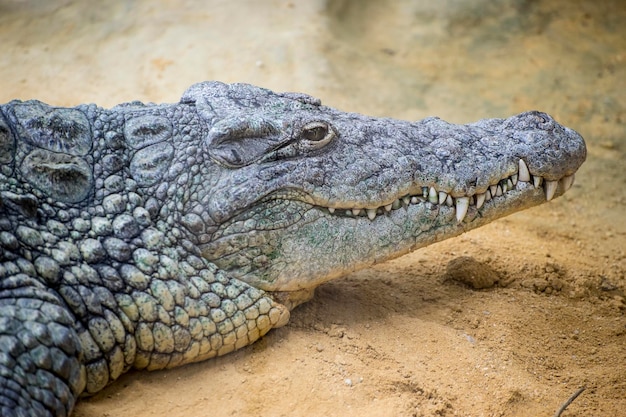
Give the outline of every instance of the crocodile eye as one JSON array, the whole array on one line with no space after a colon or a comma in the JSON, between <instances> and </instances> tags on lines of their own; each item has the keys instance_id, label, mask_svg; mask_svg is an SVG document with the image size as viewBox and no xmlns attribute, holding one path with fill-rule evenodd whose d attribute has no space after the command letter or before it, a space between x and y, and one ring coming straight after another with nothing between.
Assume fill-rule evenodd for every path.
<instances>
[{"instance_id":1,"label":"crocodile eye","mask_svg":"<svg viewBox=\"0 0 626 417\"><path fill-rule=\"evenodd\" d=\"M303 137L308 140L317 142L320 141L325 138L325 137L327 133L328 132L326 128L321 126L317 126L319 127L314 127L304 131L303 133Z\"/></svg>"},{"instance_id":2,"label":"crocodile eye","mask_svg":"<svg viewBox=\"0 0 626 417\"><path fill-rule=\"evenodd\" d=\"M306 150L312 150L319 149L328 144L336 136L334 131L326 122L312 122L305 125L302 129L300 145L301 149Z\"/></svg>"}]
</instances>

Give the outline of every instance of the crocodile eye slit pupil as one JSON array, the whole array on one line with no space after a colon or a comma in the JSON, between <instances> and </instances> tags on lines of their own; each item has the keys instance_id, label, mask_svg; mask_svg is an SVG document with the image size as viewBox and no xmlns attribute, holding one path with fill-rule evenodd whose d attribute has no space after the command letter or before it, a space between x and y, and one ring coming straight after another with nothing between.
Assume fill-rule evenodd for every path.
<instances>
[{"instance_id":1,"label":"crocodile eye slit pupil","mask_svg":"<svg viewBox=\"0 0 626 417\"><path fill-rule=\"evenodd\" d=\"M232 163L237 164L241 163L241 158L239 154L236 150L232 149L231 150Z\"/></svg>"}]
</instances>

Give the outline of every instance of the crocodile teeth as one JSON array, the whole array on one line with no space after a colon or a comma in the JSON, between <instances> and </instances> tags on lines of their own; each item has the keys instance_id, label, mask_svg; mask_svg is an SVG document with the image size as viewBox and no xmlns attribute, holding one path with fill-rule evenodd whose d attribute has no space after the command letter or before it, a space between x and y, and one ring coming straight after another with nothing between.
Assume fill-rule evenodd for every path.
<instances>
[{"instance_id":1,"label":"crocodile teeth","mask_svg":"<svg viewBox=\"0 0 626 417\"><path fill-rule=\"evenodd\" d=\"M469 204L469 198L467 197L460 197L456 198L456 218L458 223L462 222L466 215L468 210Z\"/></svg>"},{"instance_id":2,"label":"crocodile teeth","mask_svg":"<svg viewBox=\"0 0 626 417\"><path fill-rule=\"evenodd\" d=\"M427 202L434 205L455 207L457 223L463 222L468 212L470 204L478 209L482 208L486 202L501 196L505 196L509 191L514 190L519 182L531 182L536 189L543 185L546 201L553 200L559 185L563 191L567 191L572 185L574 181L574 175L567 176L555 181L549 181L538 175L531 175L524 161L520 159L518 172L500 180L495 184L488 187L485 192L467 196L453 198L448 192L436 190L434 186L422 187L419 193L415 195L408 194L395 200L391 203L375 208L363 208L341 209L340 212L351 217L368 217L372 222L378 216L398 209L404 206L408 209L409 205L415 205ZM327 211L331 214L336 213L336 208L328 207Z\"/></svg>"},{"instance_id":3,"label":"crocodile teeth","mask_svg":"<svg viewBox=\"0 0 626 417\"><path fill-rule=\"evenodd\" d=\"M530 182L531 179L530 174L530 173L526 164L521 158L519 162L518 181Z\"/></svg>"},{"instance_id":4,"label":"crocodile teeth","mask_svg":"<svg viewBox=\"0 0 626 417\"><path fill-rule=\"evenodd\" d=\"M481 208L485 201L486 197L486 193L476 194L476 206L478 209Z\"/></svg>"},{"instance_id":5,"label":"crocodile teeth","mask_svg":"<svg viewBox=\"0 0 626 417\"><path fill-rule=\"evenodd\" d=\"M546 199L548 201L552 200L554 196L557 189L558 183L558 181L550 181L546 180L544 185L545 189Z\"/></svg>"},{"instance_id":6,"label":"crocodile teeth","mask_svg":"<svg viewBox=\"0 0 626 417\"><path fill-rule=\"evenodd\" d=\"M572 175L564 177L560 180L562 187L564 192L570 189L574 182L575 177L573 173Z\"/></svg>"},{"instance_id":7,"label":"crocodile teeth","mask_svg":"<svg viewBox=\"0 0 626 417\"><path fill-rule=\"evenodd\" d=\"M428 197L429 202L430 202L433 204L437 204L439 200L438 197L437 192L434 187L430 187Z\"/></svg>"}]
</instances>

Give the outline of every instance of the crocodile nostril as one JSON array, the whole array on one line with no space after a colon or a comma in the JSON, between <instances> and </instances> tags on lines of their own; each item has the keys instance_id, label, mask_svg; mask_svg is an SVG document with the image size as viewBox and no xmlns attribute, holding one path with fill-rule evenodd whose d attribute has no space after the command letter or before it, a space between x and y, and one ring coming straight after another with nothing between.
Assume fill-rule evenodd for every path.
<instances>
[{"instance_id":1,"label":"crocodile nostril","mask_svg":"<svg viewBox=\"0 0 626 417\"><path fill-rule=\"evenodd\" d=\"M528 113L528 124L530 128L538 128L544 130L550 130L554 129L555 125L554 119L547 114L542 112L534 111Z\"/></svg>"}]
</instances>

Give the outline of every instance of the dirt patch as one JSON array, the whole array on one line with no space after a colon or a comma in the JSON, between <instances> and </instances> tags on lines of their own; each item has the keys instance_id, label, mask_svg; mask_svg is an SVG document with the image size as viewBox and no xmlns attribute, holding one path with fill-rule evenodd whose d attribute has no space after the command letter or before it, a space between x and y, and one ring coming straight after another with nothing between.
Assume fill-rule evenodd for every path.
<instances>
[{"instance_id":1,"label":"dirt patch","mask_svg":"<svg viewBox=\"0 0 626 417\"><path fill-rule=\"evenodd\" d=\"M476 289L485 289L493 287L500 279L497 273L488 265L468 256L463 256L454 259L448 262L444 279L456 281L466 285L471 288Z\"/></svg>"}]
</instances>

